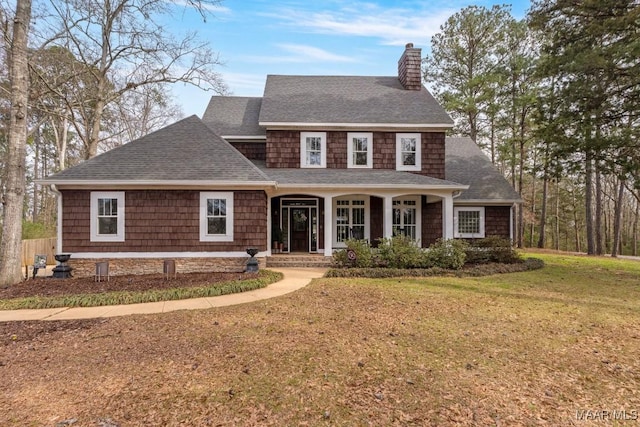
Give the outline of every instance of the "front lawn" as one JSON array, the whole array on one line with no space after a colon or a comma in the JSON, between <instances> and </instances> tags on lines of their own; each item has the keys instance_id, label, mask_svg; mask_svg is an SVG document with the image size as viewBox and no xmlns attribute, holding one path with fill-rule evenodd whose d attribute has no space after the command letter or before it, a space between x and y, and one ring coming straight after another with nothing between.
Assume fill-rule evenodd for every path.
<instances>
[{"instance_id":1,"label":"front lawn","mask_svg":"<svg viewBox=\"0 0 640 427\"><path fill-rule=\"evenodd\" d=\"M481 277L443 277L376 279L323 278L290 295L240 306L86 321L0 324L0 409L0 426L51 425L76 419L74 426L93 426L108 422L121 426L236 425L240 426L287 425L434 425L502 426L517 425L637 425L640 403L640 262L611 259L535 254L547 263L543 270Z\"/></svg>"}]
</instances>

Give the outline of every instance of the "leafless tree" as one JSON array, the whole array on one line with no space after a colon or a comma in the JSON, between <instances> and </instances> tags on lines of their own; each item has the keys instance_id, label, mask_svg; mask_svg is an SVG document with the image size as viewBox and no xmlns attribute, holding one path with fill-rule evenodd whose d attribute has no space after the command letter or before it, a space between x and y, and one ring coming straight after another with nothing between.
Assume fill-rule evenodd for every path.
<instances>
[{"instance_id":1,"label":"leafless tree","mask_svg":"<svg viewBox=\"0 0 640 427\"><path fill-rule=\"evenodd\" d=\"M17 0L10 38L6 32L5 37L8 41L7 45L10 51L8 58L10 85L9 135L8 135L5 191L3 197L3 218L2 237L0 243L0 286L14 285L22 280L21 268L22 228L23 207L25 194L25 165L27 130L29 81L27 51L29 26L31 17L31 0Z\"/></svg>"}]
</instances>

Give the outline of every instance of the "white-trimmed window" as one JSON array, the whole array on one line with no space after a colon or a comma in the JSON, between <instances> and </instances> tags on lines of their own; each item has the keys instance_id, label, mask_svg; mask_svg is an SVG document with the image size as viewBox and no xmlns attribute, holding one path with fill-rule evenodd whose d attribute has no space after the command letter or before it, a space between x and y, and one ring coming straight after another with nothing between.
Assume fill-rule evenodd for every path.
<instances>
[{"instance_id":1,"label":"white-trimmed window","mask_svg":"<svg viewBox=\"0 0 640 427\"><path fill-rule=\"evenodd\" d=\"M372 168L373 137L373 133L348 133L347 140L348 138L348 168Z\"/></svg>"},{"instance_id":2,"label":"white-trimmed window","mask_svg":"<svg viewBox=\"0 0 640 427\"><path fill-rule=\"evenodd\" d=\"M233 192L200 192L200 241L217 242L228 242L233 241L234 213L234 205Z\"/></svg>"},{"instance_id":3,"label":"white-trimmed window","mask_svg":"<svg viewBox=\"0 0 640 427\"><path fill-rule=\"evenodd\" d=\"M454 207L454 238L485 238L485 207Z\"/></svg>"},{"instance_id":4,"label":"white-trimmed window","mask_svg":"<svg viewBox=\"0 0 640 427\"><path fill-rule=\"evenodd\" d=\"M404 198L397 198L392 201L392 229L393 235L403 235L409 237L415 241L419 241L421 237L421 214L420 197L408 197Z\"/></svg>"},{"instance_id":5,"label":"white-trimmed window","mask_svg":"<svg viewBox=\"0 0 640 427\"><path fill-rule=\"evenodd\" d=\"M402 171L421 171L421 134L417 133L398 133L396 136L396 169Z\"/></svg>"},{"instance_id":6,"label":"white-trimmed window","mask_svg":"<svg viewBox=\"0 0 640 427\"><path fill-rule=\"evenodd\" d=\"M326 168L326 132L301 132L301 168Z\"/></svg>"},{"instance_id":7,"label":"white-trimmed window","mask_svg":"<svg viewBox=\"0 0 640 427\"><path fill-rule=\"evenodd\" d=\"M369 217L369 196L348 196L334 199L334 245L339 246L344 246L344 242L349 239L369 239L370 232Z\"/></svg>"},{"instance_id":8,"label":"white-trimmed window","mask_svg":"<svg viewBox=\"0 0 640 427\"><path fill-rule=\"evenodd\" d=\"M95 242L123 242L125 239L125 192L91 192L90 205L90 216L91 220L90 229L90 241Z\"/></svg>"}]
</instances>

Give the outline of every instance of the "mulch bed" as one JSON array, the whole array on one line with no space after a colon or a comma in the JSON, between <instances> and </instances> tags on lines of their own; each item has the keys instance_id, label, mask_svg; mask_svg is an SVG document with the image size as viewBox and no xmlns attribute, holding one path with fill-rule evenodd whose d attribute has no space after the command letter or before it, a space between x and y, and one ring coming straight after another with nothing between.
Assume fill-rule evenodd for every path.
<instances>
[{"instance_id":1,"label":"mulch bed","mask_svg":"<svg viewBox=\"0 0 640 427\"><path fill-rule=\"evenodd\" d=\"M9 299L36 296L46 297L108 292L115 291L141 291L177 288L197 287L221 282L246 279L246 275L239 273L206 272L208 273L190 273L178 274L177 278L166 280L163 274L135 275L113 276L107 281L96 282L93 277L64 279L55 279L50 277L30 279L9 287L0 288L0 299Z\"/></svg>"}]
</instances>

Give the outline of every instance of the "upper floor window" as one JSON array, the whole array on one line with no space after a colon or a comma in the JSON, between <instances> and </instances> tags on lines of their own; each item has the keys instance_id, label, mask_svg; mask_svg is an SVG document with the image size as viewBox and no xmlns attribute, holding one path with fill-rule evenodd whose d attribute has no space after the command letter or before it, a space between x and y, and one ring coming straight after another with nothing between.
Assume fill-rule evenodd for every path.
<instances>
[{"instance_id":1,"label":"upper floor window","mask_svg":"<svg viewBox=\"0 0 640 427\"><path fill-rule=\"evenodd\" d=\"M326 132L301 132L301 168L326 168Z\"/></svg>"},{"instance_id":2,"label":"upper floor window","mask_svg":"<svg viewBox=\"0 0 640 427\"><path fill-rule=\"evenodd\" d=\"M372 133L348 133L348 168L372 168L372 164L373 138Z\"/></svg>"},{"instance_id":3,"label":"upper floor window","mask_svg":"<svg viewBox=\"0 0 640 427\"><path fill-rule=\"evenodd\" d=\"M125 215L125 197L124 192L91 192L90 213L91 220L90 229L90 241L99 242L121 242L125 240L124 225Z\"/></svg>"},{"instance_id":4,"label":"upper floor window","mask_svg":"<svg viewBox=\"0 0 640 427\"><path fill-rule=\"evenodd\" d=\"M484 207L454 207L454 238L485 238L484 222L485 224L484 211Z\"/></svg>"},{"instance_id":5,"label":"upper floor window","mask_svg":"<svg viewBox=\"0 0 640 427\"><path fill-rule=\"evenodd\" d=\"M403 171L421 171L421 134L417 133L398 133L396 136L396 169Z\"/></svg>"},{"instance_id":6,"label":"upper floor window","mask_svg":"<svg viewBox=\"0 0 640 427\"><path fill-rule=\"evenodd\" d=\"M233 241L233 192L200 192L200 241L213 241L224 242Z\"/></svg>"}]
</instances>

